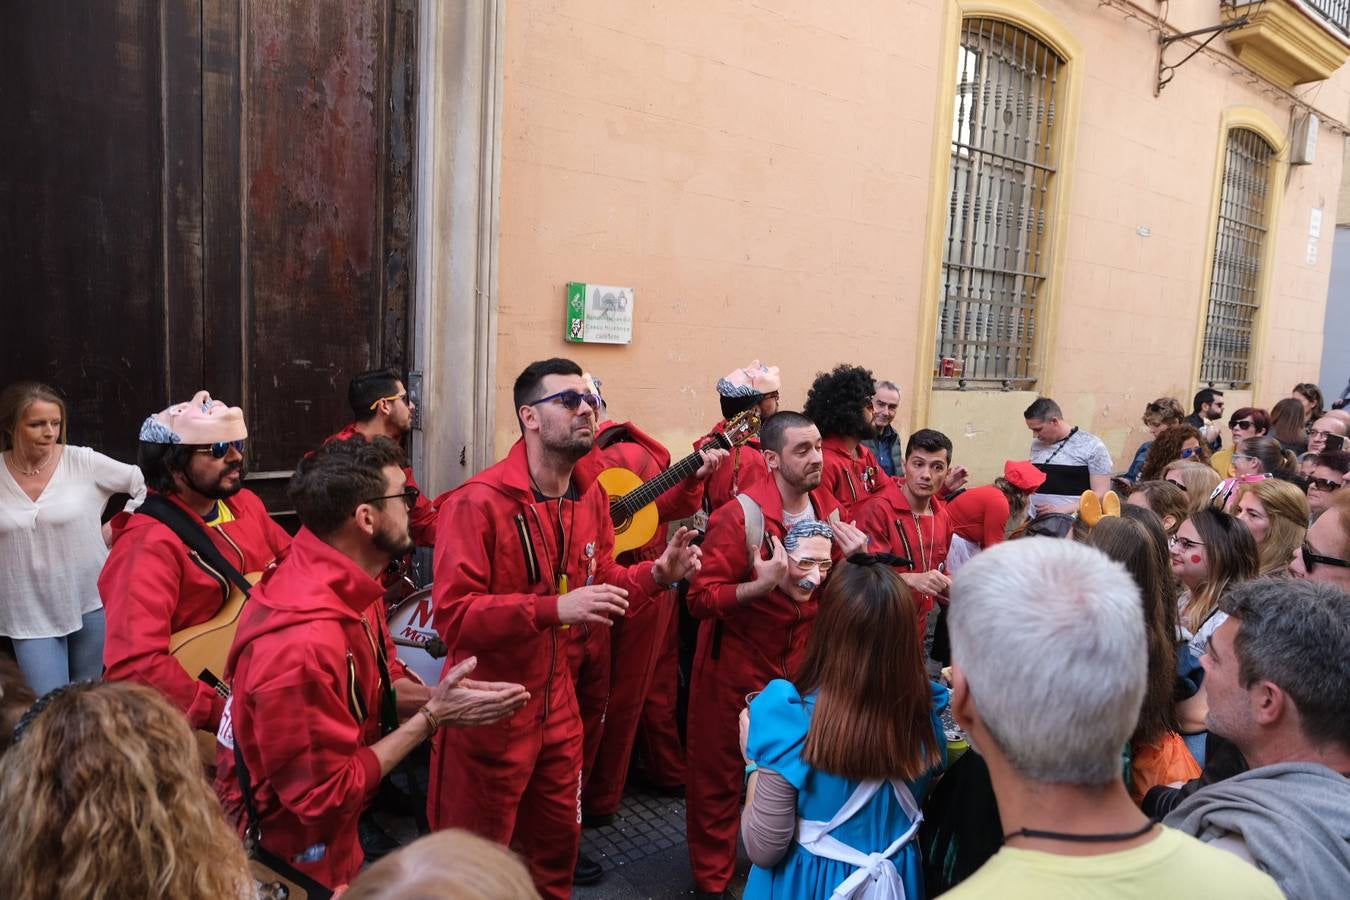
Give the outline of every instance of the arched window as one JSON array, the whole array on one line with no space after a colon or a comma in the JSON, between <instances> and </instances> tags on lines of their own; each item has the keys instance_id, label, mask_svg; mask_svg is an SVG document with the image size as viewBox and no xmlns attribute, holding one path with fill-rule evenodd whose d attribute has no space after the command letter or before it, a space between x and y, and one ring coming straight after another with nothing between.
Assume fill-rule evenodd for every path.
<instances>
[{"instance_id":1,"label":"arched window","mask_svg":"<svg viewBox=\"0 0 1350 900\"><path fill-rule=\"evenodd\" d=\"M1228 132L1217 221L1207 314L1205 319L1200 383L1243 389L1251 387L1250 356L1253 332L1260 304L1261 269L1264 249L1268 237L1269 201L1276 149L1257 132L1236 126Z\"/></svg>"},{"instance_id":2,"label":"arched window","mask_svg":"<svg viewBox=\"0 0 1350 900\"><path fill-rule=\"evenodd\" d=\"M963 21L958 62L951 149L951 184L944 249L943 286L937 333L935 387L955 387L959 380L1002 383L1029 390L1036 382L1034 355L1038 309L1049 276L1052 185L1057 169L1056 108L1064 62L1049 46L1018 26L997 19L969 18Z\"/></svg>"}]
</instances>

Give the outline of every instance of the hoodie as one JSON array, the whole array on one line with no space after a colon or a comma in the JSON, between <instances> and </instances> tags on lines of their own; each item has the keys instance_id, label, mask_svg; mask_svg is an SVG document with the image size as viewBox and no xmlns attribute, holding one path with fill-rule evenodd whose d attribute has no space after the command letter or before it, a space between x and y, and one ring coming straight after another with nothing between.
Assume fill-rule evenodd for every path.
<instances>
[{"instance_id":1,"label":"hoodie","mask_svg":"<svg viewBox=\"0 0 1350 900\"><path fill-rule=\"evenodd\" d=\"M120 513L112 520L113 544L97 585L106 610L105 679L139 682L156 688L184 712L193 728L216 730L225 701L216 690L190 675L168 651L170 634L212 619L229 596L230 588L223 578L207 568L169 527L149 515ZM168 498L188 512L209 534L225 558L245 574L262 571L285 552L291 541L289 534L271 519L258 496L245 488L225 501L234 520L210 527L175 496Z\"/></svg>"},{"instance_id":2,"label":"hoodie","mask_svg":"<svg viewBox=\"0 0 1350 900\"><path fill-rule=\"evenodd\" d=\"M383 587L348 558L303 527L295 538L289 558L255 588L244 611L226 669L233 691L218 734L216 791L242 834L246 824L241 792L235 770L233 746L237 741L248 769L265 848L328 886L336 887L353 879L364 860L357 832L358 818L374 797L381 779L380 764L369 746L380 739L381 680L375 645L382 645L394 683L408 675L395 655L381 603Z\"/></svg>"}]
</instances>

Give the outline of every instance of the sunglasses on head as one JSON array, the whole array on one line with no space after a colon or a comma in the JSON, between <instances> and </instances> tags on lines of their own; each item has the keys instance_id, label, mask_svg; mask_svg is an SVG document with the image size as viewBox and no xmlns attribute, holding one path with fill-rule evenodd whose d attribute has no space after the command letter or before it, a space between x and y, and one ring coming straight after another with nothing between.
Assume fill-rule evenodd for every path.
<instances>
[{"instance_id":1,"label":"sunglasses on head","mask_svg":"<svg viewBox=\"0 0 1350 900\"><path fill-rule=\"evenodd\" d=\"M1343 482L1337 482L1324 478L1311 478L1309 481L1309 487L1315 487L1322 491L1329 492L1334 492L1343 485Z\"/></svg>"},{"instance_id":2,"label":"sunglasses on head","mask_svg":"<svg viewBox=\"0 0 1350 900\"><path fill-rule=\"evenodd\" d=\"M403 499L408 509L413 510L420 495L419 489L414 486L408 486L402 492L392 495L369 498L359 501L362 503L371 503L384 500L400 498Z\"/></svg>"},{"instance_id":3,"label":"sunglasses on head","mask_svg":"<svg viewBox=\"0 0 1350 900\"><path fill-rule=\"evenodd\" d=\"M1344 568L1350 568L1350 561L1333 557L1324 556L1314 553L1308 542L1304 541L1301 546L1301 556L1305 570L1309 573L1313 572L1314 565L1320 564Z\"/></svg>"},{"instance_id":4,"label":"sunglasses on head","mask_svg":"<svg viewBox=\"0 0 1350 900\"><path fill-rule=\"evenodd\" d=\"M241 455L244 453L245 440L240 439L232 441L222 441L213 443L203 447L197 448L195 452L200 453L210 453L215 459L221 459L225 457L232 448Z\"/></svg>"},{"instance_id":5,"label":"sunglasses on head","mask_svg":"<svg viewBox=\"0 0 1350 900\"><path fill-rule=\"evenodd\" d=\"M602 401L600 395L588 392L580 392L569 389L540 398L527 404L533 406L556 400L568 410L577 410L582 402L586 402L596 413L601 409Z\"/></svg>"}]
</instances>

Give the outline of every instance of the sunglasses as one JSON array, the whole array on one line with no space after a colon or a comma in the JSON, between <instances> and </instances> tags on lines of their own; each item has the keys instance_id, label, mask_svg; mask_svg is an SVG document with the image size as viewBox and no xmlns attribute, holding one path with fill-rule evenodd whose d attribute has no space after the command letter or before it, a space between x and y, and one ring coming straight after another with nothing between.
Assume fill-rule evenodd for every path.
<instances>
[{"instance_id":1,"label":"sunglasses","mask_svg":"<svg viewBox=\"0 0 1350 900\"><path fill-rule=\"evenodd\" d=\"M245 446L245 440L239 439L240 440L216 442L196 449L195 453L209 453L216 459L221 459L225 457L232 448L242 456Z\"/></svg>"},{"instance_id":2,"label":"sunglasses","mask_svg":"<svg viewBox=\"0 0 1350 900\"><path fill-rule=\"evenodd\" d=\"M1350 561L1342 559L1320 555L1313 552L1308 542L1304 541L1301 546L1301 555L1305 570L1309 573L1313 572L1314 565L1320 564L1344 568L1350 568Z\"/></svg>"},{"instance_id":3,"label":"sunglasses","mask_svg":"<svg viewBox=\"0 0 1350 900\"><path fill-rule=\"evenodd\" d=\"M1329 492L1333 492L1343 485L1343 482L1336 482L1323 478L1313 478L1309 480L1309 486L1317 488L1322 491Z\"/></svg>"},{"instance_id":4,"label":"sunglasses","mask_svg":"<svg viewBox=\"0 0 1350 900\"><path fill-rule=\"evenodd\" d=\"M1169 483L1183 490L1183 491L1187 490L1187 486L1182 482L1178 480L1170 479L1164 479Z\"/></svg>"},{"instance_id":5,"label":"sunglasses","mask_svg":"<svg viewBox=\"0 0 1350 900\"><path fill-rule=\"evenodd\" d=\"M370 405L369 409L374 410L378 407L380 403L386 402L395 402L401 400L411 403L409 396L406 391L401 393L380 398L375 401Z\"/></svg>"},{"instance_id":6,"label":"sunglasses","mask_svg":"<svg viewBox=\"0 0 1350 900\"><path fill-rule=\"evenodd\" d=\"M819 559L804 557L800 559L789 557L792 562L799 567L805 569L818 569L822 575L826 574L831 570L833 563L831 559Z\"/></svg>"},{"instance_id":7,"label":"sunglasses","mask_svg":"<svg viewBox=\"0 0 1350 900\"><path fill-rule=\"evenodd\" d=\"M1186 448L1181 451L1180 458L1184 459L1188 459L1199 453L1198 448Z\"/></svg>"},{"instance_id":8,"label":"sunglasses","mask_svg":"<svg viewBox=\"0 0 1350 900\"><path fill-rule=\"evenodd\" d=\"M526 405L535 406L555 400L567 409L574 411L578 409L582 402L587 403L596 413L600 410L602 403L600 395L588 392L580 392L569 389L546 396L530 402Z\"/></svg>"},{"instance_id":9,"label":"sunglasses","mask_svg":"<svg viewBox=\"0 0 1350 900\"><path fill-rule=\"evenodd\" d=\"M1254 428L1254 422L1249 419L1241 419L1231 422L1230 423L1230 429L1234 430L1243 429L1250 429Z\"/></svg>"},{"instance_id":10,"label":"sunglasses","mask_svg":"<svg viewBox=\"0 0 1350 900\"><path fill-rule=\"evenodd\" d=\"M372 503L389 499L401 498L410 511L414 508L420 495L420 490L414 486L408 486L401 492L396 494L370 498L359 501L361 503Z\"/></svg>"}]
</instances>

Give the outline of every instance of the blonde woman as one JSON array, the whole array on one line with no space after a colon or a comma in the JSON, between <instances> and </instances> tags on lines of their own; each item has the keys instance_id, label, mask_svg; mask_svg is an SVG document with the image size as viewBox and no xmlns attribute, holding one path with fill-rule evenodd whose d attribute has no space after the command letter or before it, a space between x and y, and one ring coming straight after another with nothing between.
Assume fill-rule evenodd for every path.
<instances>
[{"instance_id":1,"label":"blonde woman","mask_svg":"<svg viewBox=\"0 0 1350 900\"><path fill-rule=\"evenodd\" d=\"M114 494L131 494L127 509L135 508L145 497L145 483L140 470L85 447L66 445L66 403L51 387L34 382L17 382L0 391L0 446L4 462L0 467L0 634L13 639L15 655L27 681L39 696L68 682L98 678L102 674L105 624L97 580L109 552L100 517Z\"/></svg>"},{"instance_id":2,"label":"blonde woman","mask_svg":"<svg viewBox=\"0 0 1350 900\"><path fill-rule=\"evenodd\" d=\"M507 848L462 830L450 829L425 836L375 863L356 878L342 895L343 900L407 900L411 898L441 898L445 900L537 900L538 896L528 871L519 858Z\"/></svg>"},{"instance_id":3,"label":"blonde woman","mask_svg":"<svg viewBox=\"0 0 1350 900\"><path fill-rule=\"evenodd\" d=\"M1189 502L1189 511L1194 512L1209 506L1213 492L1220 482L1219 476L1208 464L1182 459L1177 459L1165 466L1162 473L1162 479L1172 483L1186 492Z\"/></svg>"},{"instance_id":4,"label":"blonde woman","mask_svg":"<svg viewBox=\"0 0 1350 900\"><path fill-rule=\"evenodd\" d=\"M1306 534L1310 511L1307 497L1292 483L1278 479L1270 478L1258 482L1240 485L1237 489L1233 515L1245 524L1255 540L1259 553L1259 575L1280 575L1285 574L1294 552L1300 548Z\"/></svg>"},{"instance_id":5,"label":"blonde woman","mask_svg":"<svg viewBox=\"0 0 1350 900\"><path fill-rule=\"evenodd\" d=\"M184 716L152 688L132 684L83 682L61 688L45 696L21 722L0 772L0 834L5 835L5 852L0 855L0 885L12 900L91 900L207 898L229 900L257 895L246 856L202 773L194 739Z\"/></svg>"}]
</instances>

